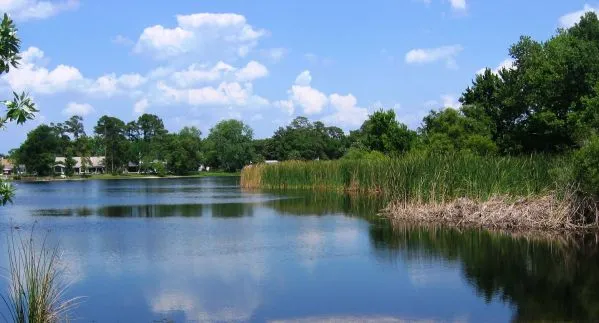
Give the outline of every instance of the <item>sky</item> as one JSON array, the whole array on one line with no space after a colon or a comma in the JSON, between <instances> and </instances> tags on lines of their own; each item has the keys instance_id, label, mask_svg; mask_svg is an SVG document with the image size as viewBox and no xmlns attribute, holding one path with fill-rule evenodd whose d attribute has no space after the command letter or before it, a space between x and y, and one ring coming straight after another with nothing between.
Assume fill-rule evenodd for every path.
<instances>
[{"instance_id":1,"label":"sky","mask_svg":"<svg viewBox=\"0 0 599 323\"><path fill-rule=\"evenodd\" d=\"M83 116L87 134L93 133L93 126L102 115L116 116L128 123L144 113L157 114L171 132L186 126L197 126L206 135L219 120L239 119L252 126L256 138L270 137L275 130L300 115L348 130L357 129L370 113L382 108L395 110L399 120L415 130L429 110L459 106L458 97L482 68L510 67L509 47L525 34L541 41L550 38L558 28L572 26L585 11L599 12L599 2L570 0L501 0L375 0L371 1L189 0L160 1L156 0L54 0L0 0L0 10L9 13L17 24L22 42L21 67L0 76L0 99L10 99L12 91L25 91L31 95L40 110L36 119L21 126L10 125L0 131L0 153L19 146L30 130L42 123L62 122L74 114Z\"/></svg>"}]
</instances>

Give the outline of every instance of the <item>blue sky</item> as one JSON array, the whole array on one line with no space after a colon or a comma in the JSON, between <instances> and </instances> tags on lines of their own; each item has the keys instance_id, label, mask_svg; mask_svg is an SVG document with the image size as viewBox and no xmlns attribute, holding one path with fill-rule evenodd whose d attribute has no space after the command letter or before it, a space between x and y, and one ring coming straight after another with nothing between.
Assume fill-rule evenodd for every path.
<instances>
[{"instance_id":1,"label":"blue sky","mask_svg":"<svg viewBox=\"0 0 599 323\"><path fill-rule=\"evenodd\" d=\"M301 115L349 130L357 128L369 113L382 107L395 109L399 120L415 129L429 109L456 105L460 94L482 67L510 66L508 48L523 34L544 41L558 28L573 24L584 11L599 11L599 2L588 1L448 0L330 1L199 1L180 1L1 0L0 10L9 12L18 24L24 58L21 68L0 77L0 92L8 99L11 90L30 92L41 111L37 119L23 126L10 125L0 133L0 153L16 147L24 140L28 131L41 123L61 122L73 114L83 115L88 135L99 117L108 114L130 122L143 112L159 115L172 132L191 125L201 128L204 136L219 119L238 118L251 125L257 138L268 137L278 127Z\"/></svg>"}]
</instances>

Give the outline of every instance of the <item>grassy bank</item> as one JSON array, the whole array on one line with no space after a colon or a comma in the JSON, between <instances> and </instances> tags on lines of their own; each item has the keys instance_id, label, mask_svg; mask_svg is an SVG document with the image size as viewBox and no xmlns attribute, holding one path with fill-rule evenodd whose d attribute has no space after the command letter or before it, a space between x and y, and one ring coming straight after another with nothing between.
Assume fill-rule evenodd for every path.
<instances>
[{"instance_id":1,"label":"grassy bank","mask_svg":"<svg viewBox=\"0 0 599 323\"><path fill-rule=\"evenodd\" d=\"M407 221L450 224L461 226L479 226L512 230L568 230L597 227L597 213L588 201L577 195L570 180L571 174L569 158L538 155L523 157L484 157L467 154L441 155L409 154L401 158L370 161L323 161L307 162L293 161L267 165L255 165L245 168L241 175L241 185L246 188L293 189L333 190L362 194L382 194L392 201L382 213L396 221Z\"/></svg>"}]
</instances>

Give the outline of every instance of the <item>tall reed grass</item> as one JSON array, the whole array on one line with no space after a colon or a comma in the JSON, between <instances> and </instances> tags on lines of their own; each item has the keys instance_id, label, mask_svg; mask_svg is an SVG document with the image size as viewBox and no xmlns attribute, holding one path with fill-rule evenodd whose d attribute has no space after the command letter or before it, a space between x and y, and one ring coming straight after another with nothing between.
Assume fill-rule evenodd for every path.
<instances>
[{"instance_id":1,"label":"tall reed grass","mask_svg":"<svg viewBox=\"0 0 599 323\"><path fill-rule=\"evenodd\" d=\"M317 189L347 191L359 193L379 193L387 195L394 199L427 202L443 202L462 197L466 197L478 200L486 200L494 196L523 196L540 195L555 191L559 186L559 170L565 167L565 160L539 155L524 157L483 157L467 154L434 155L420 154L409 154L399 158L378 161L352 161L348 160L326 161L290 161L267 165L263 164L246 167L241 173L241 186L248 188L305 189Z\"/></svg>"},{"instance_id":2,"label":"tall reed grass","mask_svg":"<svg viewBox=\"0 0 599 323\"><path fill-rule=\"evenodd\" d=\"M1 316L6 322L25 323L50 323L68 321L69 312L78 302L79 298L64 300L64 295L68 285L62 278L62 271L60 270L58 248L48 248L45 237L39 244L34 237L32 231L28 237L19 236L15 237L16 233L12 232L7 241L9 267L8 271L9 289L7 295L0 296L8 309L9 317Z\"/></svg>"}]
</instances>

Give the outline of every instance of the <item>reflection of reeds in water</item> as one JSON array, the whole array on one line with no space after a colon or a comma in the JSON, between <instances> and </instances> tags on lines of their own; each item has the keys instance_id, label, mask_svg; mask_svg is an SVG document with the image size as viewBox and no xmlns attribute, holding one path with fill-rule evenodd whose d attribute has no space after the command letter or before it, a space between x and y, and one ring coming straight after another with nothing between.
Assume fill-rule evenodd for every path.
<instances>
[{"instance_id":1,"label":"reflection of reeds in water","mask_svg":"<svg viewBox=\"0 0 599 323\"><path fill-rule=\"evenodd\" d=\"M45 237L39 244L35 242L33 231L27 238L20 235L16 239L13 231L7 241L9 266L8 271L9 289L6 296L2 295L3 300L8 309L9 317L3 317L4 321L20 322L37 322L50 323L68 320L69 311L76 305L78 299L63 300L67 285L62 279L62 273L59 267L59 261L58 248L48 248Z\"/></svg>"},{"instance_id":2,"label":"reflection of reeds in water","mask_svg":"<svg viewBox=\"0 0 599 323\"><path fill-rule=\"evenodd\" d=\"M378 212L385 204L387 201L383 196L372 196L361 194L346 194L338 192L328 192L322 191L318 192L302 190L287 190L283 192L287 198L270 201L264 204L271 207L284 214L299 215L324 215L340 213L350 216L360 216L365 218L380 219ZM281 191L277 191L273 193L281 193Z\"/></svg>"}]
</instances>

